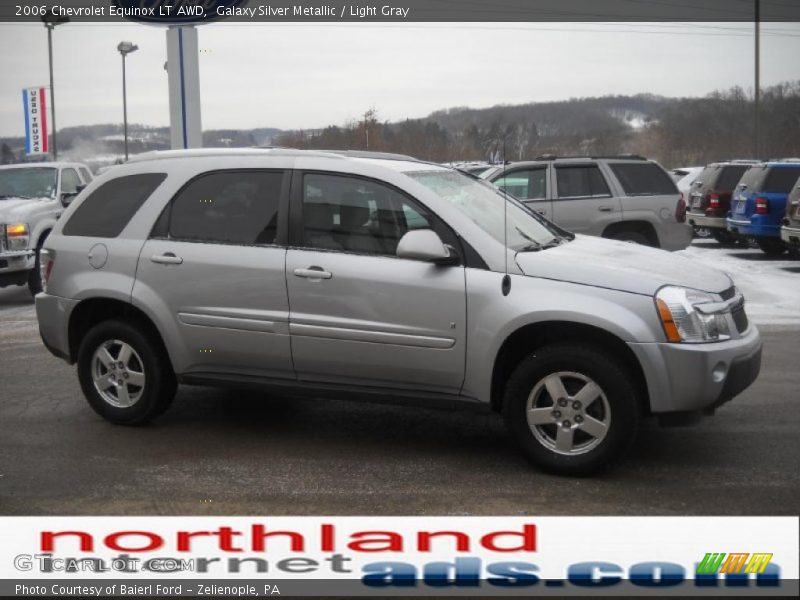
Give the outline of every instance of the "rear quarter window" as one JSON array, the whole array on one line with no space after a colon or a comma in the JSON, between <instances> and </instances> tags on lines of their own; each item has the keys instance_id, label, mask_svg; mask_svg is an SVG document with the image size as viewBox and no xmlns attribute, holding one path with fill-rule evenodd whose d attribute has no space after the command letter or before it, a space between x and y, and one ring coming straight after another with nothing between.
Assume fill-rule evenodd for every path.
<instances>
[{"instance_id":1,"label":"rear quarter window","mask_svg":"<svg viewBox=\"0 0 800 600\"><path fill-rule=\"evenodd\" d=\"M653 163L641 162L643 163L612 163L608 165L619 181L623 189L628 196L650 195L678 195L678 190L674 182L662 168Z\"/></svg>"},{"instance_id":2,"label":"rear quarter window","mask_svg":"<svg viewBox=\"0 0 800 600\"><path fill-rule=\"evenodd\" d=\"M745 186L746 191L758 190L765 176L767 169L764 165L760 166L754 166L748 169L742 177L737 186Z\"/></svg>"},{"instance_id":3,"label":"rear quarter window","mask_svg":"<svg viewBox=\"0 0 800 600\"><path fill-rule=\"evenodd\" d=\"M165 173L148 173L119 177L104 183L90 194L77 208L63 228L62 234L68 236L80 236L110 238L118 236L141 206L166 178Z\"/></svg>"},{"instance_id":4,"label":"rear quarter window","mask_svg":"<svg viewBox=\"0 0 800 600\"><path fill-rule=\"evenodd\" d=\"M761 191L765 193L788 193L797 181L800 176L800 167L777 167L770 169L764 181Z\"/></svg>"},{"instance_id":5,"label":"rear quarter window","mask_svg":"<svg viewBox=\"0 0 800 600\"><path fill-rule=\"evenodd\" d=\"M744 173L747 171L748 167L744 166L725 166L715 188L721 191L729 191L734 190L736 186L741 179Z\"/></svg>"}]
</instances>

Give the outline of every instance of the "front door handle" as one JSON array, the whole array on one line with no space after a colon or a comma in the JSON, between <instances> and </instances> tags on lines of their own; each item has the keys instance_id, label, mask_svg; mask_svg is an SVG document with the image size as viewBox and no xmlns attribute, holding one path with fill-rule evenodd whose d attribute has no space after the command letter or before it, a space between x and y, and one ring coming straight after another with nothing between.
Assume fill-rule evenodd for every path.
<instances>
[{"instance_id":1,"label":"front door handle","mask_svg":"<svg viewBox=\"0 0 800 600\"><path fill-rule=\"evenodd\" d=\"M293 271L295 276L304 278L320 280L321 279L332 279L332 274L318 266L312 266L307 268L298 268Z\"/></svg>"},{"instance_id":2,"label":"front door handle","mask_svg":"<svg viewBox=\"0 0 800 600\"><path fill-rule=\"evenodd\" d=\"M612 211L612 207L604 205L602 205L598 207L598 210L601 212L610 212Z\"/></svg>"},{"instance_id":3,"label":"front door handle","mask_svg":"<svg viewBox=\"0 0 800 600\"><path fill-rule=\"evenodd\" d=\"M151 256L151 260L153 263L164 264L182 264L183 260L182 258L170 252L165 253L160 255L155 255Z\"/></svg>"},{"instance_id":4,"label":"front door handle","mask_svg":"<svg viewBox=\"0 0 800 600\"><path fill-rule=\"evenodd\" d=\"M545 209L534 209L535 212L541 215L546 216L547 212Z\"/></svg>"}]
</instances>

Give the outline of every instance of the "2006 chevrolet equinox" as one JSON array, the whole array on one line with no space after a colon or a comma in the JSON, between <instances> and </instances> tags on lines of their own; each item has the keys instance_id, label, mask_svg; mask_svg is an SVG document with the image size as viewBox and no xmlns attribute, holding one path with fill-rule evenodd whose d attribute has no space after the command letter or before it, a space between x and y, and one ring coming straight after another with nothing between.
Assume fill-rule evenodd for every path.
<instances>
[{"instance_id":1,"label":"2006 chevrolet equinox","mask_svg":"<svg viewBox=\"0 0 800 600\"><path fill-rule=\"evenodd\" d=\"M276 150L204 150L149 153L109 171L90 184L68 208L46 241L41 260L45 291L35 297L41 335L50 352L76 365L80 384L92 408L113 423L136 424L154 418L168 407L179 383L223 386L248 384L312 394L483 403L502 413L514 438L532 461L550 472L587 474L623 453L634 438L640 419L651 414L673 422L714 409L750 386L760 371L761 337L744 313L744 300L727 275L666 252L629 243L569 234L493 187L448 168L393 155Z\"/></svg>"}]
</instances>

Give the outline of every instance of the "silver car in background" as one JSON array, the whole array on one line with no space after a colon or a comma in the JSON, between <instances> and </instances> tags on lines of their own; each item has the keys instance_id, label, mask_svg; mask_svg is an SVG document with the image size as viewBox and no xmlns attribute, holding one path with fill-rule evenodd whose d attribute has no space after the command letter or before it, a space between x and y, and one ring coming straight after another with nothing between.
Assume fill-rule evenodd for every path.
<instances>
[{"instance_id":1,"label":"silver car in background","mask_svg":"<svg viewBox=\"0 0 800 600\"><path fill-rule=\"evenodd\" d=\"M35 298L42 339L52 353L77 366L78 378L91 408L113 423L136 424L155 418L170 405L178 384L241 385L320 396L486 406L502 413L521 449L540 467L558 473L584 475L623 455L635 437L641 418L652 415L676 424L713 411L748 387L760 371L760 333L746 318L743 298L726 274L657 249L565 232L491 186L450 168L400 157L276 150L180 151L142 155L96 179L69 207L48 238L42 254L45 291Z\"/></svg>"}]
</instances>

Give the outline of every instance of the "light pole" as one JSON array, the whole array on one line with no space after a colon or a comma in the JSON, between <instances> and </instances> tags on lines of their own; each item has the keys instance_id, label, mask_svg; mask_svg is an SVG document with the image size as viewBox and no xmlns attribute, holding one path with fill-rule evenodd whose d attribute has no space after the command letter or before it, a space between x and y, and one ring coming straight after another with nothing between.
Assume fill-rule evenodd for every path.
<instances>
[{"instance_id":1,"label":"light pole","mask_svg":"<svg viewBox=\"0 0 800 600\"><path fill-rule=\"evenodd\" d=\"M138 50L138 46L131 42L123 41L118 44L117 49L120 53L122 58L122 71L123 93L123 106L124 128L124 143L125 161L128 161L128 137L127 114L126 80L126 56L134 51Z\"/></svg>"},{"instance_id":2,"label":"light pole","mask_svg":"<svg viewBox=\"0 0 800 600\"><path fill-rule=\"evenodd\" d=\"M57 150L56 117L54 94L53 69L52 30L58 25L69 22L69 18L65 16L56 15L52 9L40 17L47 30L48 42L49 72L50 90L51 122L52 120L52 149L53 159L57 161Z\"/></svg>"}]
</instances>

